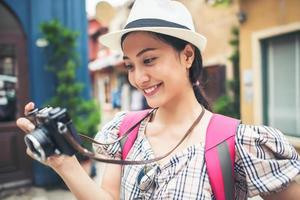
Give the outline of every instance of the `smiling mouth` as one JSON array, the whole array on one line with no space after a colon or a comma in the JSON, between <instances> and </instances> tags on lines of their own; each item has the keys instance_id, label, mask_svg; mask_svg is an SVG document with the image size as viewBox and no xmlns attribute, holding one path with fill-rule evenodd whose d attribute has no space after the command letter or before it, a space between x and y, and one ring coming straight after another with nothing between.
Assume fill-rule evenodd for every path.
<instances>
[{"instance_id":1,"label":"smiling mouth","mask_svg":"<svg viewBox=\"0 0 300 200\"><path fill-rule=\"evenodd\" d=\"M162 84L163 83L160 83L158 84L143 90L145 96L151 96L155 94L158 90L159 88Z\"/></svg>"}]
</instances>

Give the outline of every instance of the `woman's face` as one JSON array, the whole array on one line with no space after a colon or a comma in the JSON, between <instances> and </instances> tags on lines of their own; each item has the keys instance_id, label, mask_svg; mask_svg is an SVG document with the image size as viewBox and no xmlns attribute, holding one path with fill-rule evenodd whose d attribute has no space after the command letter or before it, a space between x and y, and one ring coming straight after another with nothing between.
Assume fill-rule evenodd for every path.
<instances>
[{"instance_id":1,"label":"woman's face","mask_svg":"<svg viewBox=\"0 0 300 200\"><path fill-rule=\"evenodd\" d=\"M174 103L184 97L184 92L190 85L188 77L188 67L186 63L186 57L183 52L178 52L172 47L156 37L153 34L145 32L134 32L129 34L128 34L122 44L123 48L125 67L127 68L129 81L133 86L143 93L150 107L160 107L172 102Z\"/></svg>"}]
</instances>

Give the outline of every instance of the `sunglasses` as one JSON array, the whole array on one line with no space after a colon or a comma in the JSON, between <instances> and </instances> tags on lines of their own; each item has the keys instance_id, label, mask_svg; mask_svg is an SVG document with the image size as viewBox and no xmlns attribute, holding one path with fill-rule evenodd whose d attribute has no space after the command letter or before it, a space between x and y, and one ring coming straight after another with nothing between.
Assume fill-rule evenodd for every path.
<instances>
[{"instance_id":1,"label":"sunglasses","mask_svg":"<svg viewBox=\"0 0 300 200\"><path fill-rule=\"evenodd\" d=\"M141 169L137 177L136 181L139 189L142 191L143 195L142 197L138 197L134 199L137 200L146 199L146 194L147 192L151 191L150 197L148 198L147 199L153 199L154 195L155 187L156 187L155 180L158 170L158 167L155 165L150 165L152 166L147 165Z\"/></svg>"}]
</instances>

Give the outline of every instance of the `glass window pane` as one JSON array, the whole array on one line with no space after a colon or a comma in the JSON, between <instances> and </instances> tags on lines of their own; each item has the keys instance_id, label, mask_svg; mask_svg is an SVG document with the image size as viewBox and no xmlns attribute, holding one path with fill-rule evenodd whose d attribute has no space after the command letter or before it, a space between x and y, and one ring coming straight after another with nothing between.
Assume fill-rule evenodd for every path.
<instances>
[{"instance_id":1,"label":"glass window pane","mask_svg":"<svg viewBox=\"0 0 300 200\"><path fill-rule=\"evenodd\" d=\"M268 117L269 125L280 129L287 134L291 135L300 136L300 132L297 123L297 112L299 106L298 99L296 91L298 87L299 79L297 75L299 64L297 60L296 51L297 45L296 38L296 34L292 35L274 38L269 40L268 51L268 72L267 77L269 102L268 103Z\"/></svg>"},{"instance_id":2,"label":"glass window pane","mask_svg":"<svg viewBox=\"0 0 300 200\"><path fill-rule=\"evenodd\" d=\"M15 49L14 45L10 44L0 44L0 122L11 121L15 120L16 116L16 85L17 79L15 75Z\"/></svg>"}]
</instances>

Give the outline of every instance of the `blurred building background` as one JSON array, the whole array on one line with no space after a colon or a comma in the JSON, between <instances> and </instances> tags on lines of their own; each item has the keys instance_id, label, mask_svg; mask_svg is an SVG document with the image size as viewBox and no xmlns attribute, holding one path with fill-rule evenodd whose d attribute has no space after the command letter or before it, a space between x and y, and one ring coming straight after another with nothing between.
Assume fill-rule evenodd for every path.
<instances>
[{"instance_id":1,"label":"blurred building background","mask_svg":"<svg viewBox=\"0 0 300 200\"><path fill-rule=\"evenodd\" d=\"M86 17L84 0L73 1L69 0L54 1L48 0L41 1L33 0L2 0L0 4L0 145L4 148L0 153L0 189L25 185L34 183L34 167L24 152L24 143L14 123L16 117L21 116L24 104L30 100L35 101L39 107L52 95L51 85L53 78L41 67L46 62L42 47L38 43L40 36L39 24L43 21L58 18L64 25L80 32L78 43L82 66L78 69L77 78L87 85L82 95L89 99L91 89L92 96L101 105L102 124L111 119L114 114L121 110L135 110L147 107L145 100L142 95L129 85L122 60L122 53L109 50L99 42L99 37L107 32L122 29L134 0L128 0L116 5L101 1L94 2L93 13ZM244 123L269 125L281 129L287 136L292 144L299 150L300 144L300 0L295 0L180 0L192 13L197 30L208 38L208 43L203 55L205 70L204 89L215 111L241 118ZM89 2L94 0L85 0Z\"/></svg>"},{"instance_id":2,"label":"blurred building background","mask_svg":"<svg viewBox=\"0 0 300 200\"><path fill-rule=\"evenodd\" d=\"M50 173L48 177L46 172L42 169L26 155L24 141L21 132L16 126L15 122L16 118L24 115L24 105L28 102L33 100L38 107L44 106L44 105L54 93L55 80L49 71L45 70L45 66L47 59L43 48L44 44L39 40L41 36L40 24L43 22L56 19L66 26L75 31L79 31L80 35L77 41L77 46L81 65L78 69L76 78L86 85L81 95L87 99L91 97L90 86L90 80L87 68L88 58L87 31L87 23L85 7L85 0L80 0L76 1L70 0L58 1L46 0L42 1L36 0L2 0L0 3L0 144L1 148L0 155L0 193L7 189L33 184L39 184L56 183L52 178L54 173Z\"/></svg>"},{"instance_id":3,"label":"blurred building background","mask_svg":"<svg viewBox=\"0 0 300 200\"><path fill-rule=\"evenodd\" d=\"M300 135L300 45L300 12L298 12L300 5L300 1L294 0L285 0L271 1L273 0L260 1L240 0L240 13L245 19L240 28L240 45L241 57L240 61L241 73L241 108L242 120L247 123L266 124L278 128L287 135L291 143L299 149L300 145L299 139Z\"/></svg>"}]
</instances>

